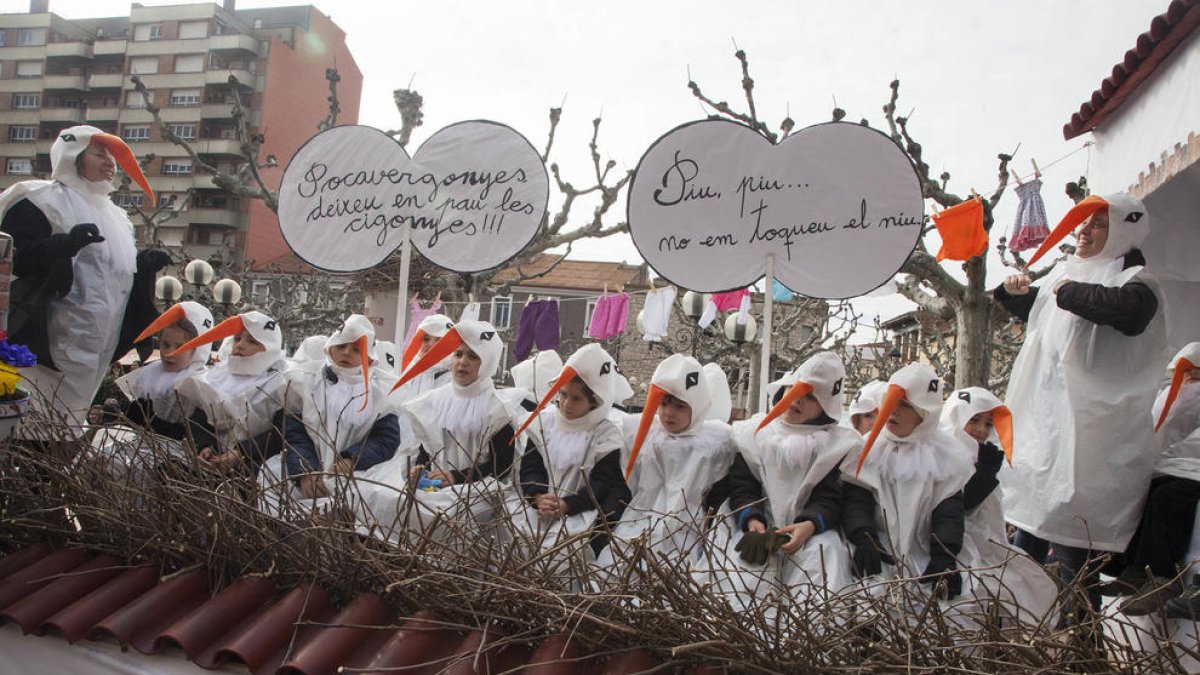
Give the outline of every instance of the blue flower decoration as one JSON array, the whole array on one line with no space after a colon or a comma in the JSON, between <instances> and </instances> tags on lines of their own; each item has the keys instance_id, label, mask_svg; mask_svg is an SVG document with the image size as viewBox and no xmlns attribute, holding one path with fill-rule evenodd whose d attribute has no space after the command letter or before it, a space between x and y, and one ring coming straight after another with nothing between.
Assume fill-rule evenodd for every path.
<instances>
[{"instance_id":1,"label":"blue flower decoration","mask_svg":"<svg viewBox=\"0 0 1200 675\"><path fill-rule=\"evenodd\" d=\"M0 360L9 365L16 367L31 367L37 364L36 356L24 345L16 345L8 343L6 339L0 342Z\"/></svg>"}]
</instances>

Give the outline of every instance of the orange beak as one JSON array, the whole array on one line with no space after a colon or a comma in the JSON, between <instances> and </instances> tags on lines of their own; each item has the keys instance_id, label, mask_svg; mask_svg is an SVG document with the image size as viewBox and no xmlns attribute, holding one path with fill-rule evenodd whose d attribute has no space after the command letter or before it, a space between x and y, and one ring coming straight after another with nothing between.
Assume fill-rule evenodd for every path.
<instances>
[{"instance_id":1,"label":"orange beak","mask_svg":"<svg viewBox=\"0 0 1200 675\"><path fill-rule=\"evenodd\" d=\"M1012 415L1010 410L1005 406L999 406L992 411L993 415L993 423L1005 455L1006 460L1010 466L1012 465L1013 447L1013 434Z\"/></svg>"},{"instance_id":2,"label":"orange beak","mask_svg":"<svg viewBox=\"0 0 1200 675\"><path fill-rule=\"evenodd\" d=\"M1175 364L1173 376L1169 391L1155 428L1156 433L1165 421L1173 404L1177 397L1182 385L1189 373L1195 366L1189 359L1180 357Z\"/></svg>"},{"instance_id":3,"label":"orange beak","mask_svg":"<svg viewBox=\"0 0 1200 675\"><path fill-rule=\"evenodd\" d=\"M634 464L660 405L667 392L656 385L650 384L645 404L628 462L625 474L626 481L630 477Z\"/></svg>"},{"instance_id":4,"label":"orange beak","mask_svg":"<svg viewBox=\"0 0 1200 675\"><path fill-rule=\"evenodd\" d=\"M810 394L814 391L814 387L810 384L802 381L798 381L791 386L778 403L774 405L755 430L756 433L787 411L794 402Z\"/></svg>"},{"instance_id":5,"label":"orange beak","mask_svg":"<svg viewBox=\"0 0 1200 675\"><path fill-rule=\"evenodd\" d=\"M356 343L360 356L362 372L364 377L364 401L360 411L365 410L368 404L370 388L369 374L370 368L370 356L368 350L368 338L365 334L356 339Z\"/></svg>"},{"instance_id":6,"label":"orange beak","mask_svg":"<svg viewBox=\"0 0 1200 675\"><path fill-rule=\"evenodd\" d=\"M208 331L180 346L174 353L190 350L203 345L212 343L237 334L245 329L241 316L236 315L223 321Z\"/></svg>"},{"instance_id":7,"label":"orange beak","mask_svg":"<svg viewBox=\"0 0 1200 675\"><path fill-rule=\"evenodd\" d=\"M407 344L401 359L401 372L403 372L417 355L423 342L426 333L418 329L414 334L408 345Z\"/></svg>"},{"instance_id":8,"label":"orange beak","mask_svg":"<svg viewBox=\"0 0 1200 675\"><path fill-rule=\"evenodd\" d=\"M988 242L987 232L984 228L984 212L981 198L975 197L950 207L932 217L943 243L936 256L938 262L947 259L965 261L982 254L986 251Z\"/></svg>"},{"instance_id":9,"label":"orange beak","mask_svg":"<svg viewBox=\"0 0 1200 675\"><path fill-rule=\"evenodd\" d=\"M391 390L393 392L425 371L432 367L451 354L462 345L463 341L456 329L450 329L444 336L409 368L403 374Z\"/></svg>"},{"instance_id":10,"label":"orange beak","mask_svg":"<svg viewBox=\"0 0 1200 675\"><path fill-rule=\"evenodd\" d=\"M184 309L181 304L175 304L159 316L144 330L135 338L134 343L139 343L181 320L187 318Z\"/></svg>"},{"instance_id":11,"label":"orange beak","mask_svg":"<svg viewBox=\"0 0 1200 675\"><path fill-rule=\"evenodd\" d=\"M149 197L152 207L156 201L155 196L132 151L129 147L120 137L106 133L94 134L89 142L99 144L107 150L122 169L143 191Z\"/></svg>"},{"instance_id":12,"label":"orange beak","mask_svg":"<svg viewBox=\"0 0 1200 675\"><path fill-rule=\"evenodd\" d=\"M510 444L514 442L519 435L529 426L539 413L553 398L563 386L574 379L578 376L577 372L570 366L564 366L560 372L556 381L535 409L530 414L522 425L516 432Z\"/></svg>"},{"instance_id":13,"label":"orange beak","mask_svg":"<svg viewBox=\"0 0 1200 675\"><path fill-rule=\"evenodd\" d=\"M856 468L855 476L858 476L864 461L882 429L886 425L887 421L902 400L906 399L906 390L898 385L889 384L879 406L875 422L861 453Z\"/></svg>"},{"instance_id":14,"label":"orange beak","mask_svg":"<svg viewBox=\"0 0 1200 675\"><path fill-rule=\"evenodd\" d=\"M1030 259L1026 267L1030 267L1044 255L1052 249L1085 220L1097 211L1108 206L1106 200L1093 195L1086 198L1071 208L1051 233L1042 243Z\"/></svg>"}]
</instances>

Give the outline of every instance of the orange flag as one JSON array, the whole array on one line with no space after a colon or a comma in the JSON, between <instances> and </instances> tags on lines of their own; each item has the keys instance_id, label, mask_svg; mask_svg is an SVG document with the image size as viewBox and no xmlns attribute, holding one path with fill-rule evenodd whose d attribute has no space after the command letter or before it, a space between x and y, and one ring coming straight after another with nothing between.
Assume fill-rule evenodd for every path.
<instances>
[{"instance_id":1,"label":"orange flag","mask_svg":"<svg viewBox=\"0 0 1200 675\"><path fill-rule=\"evenodd\" d=\"M943 241L942 246L936 256L938 262L947 259L965 261L984 253L988 244L988 235L984 228L983 208L982 199L975 196L931 216Z\"/></svg>"}]
</instances>

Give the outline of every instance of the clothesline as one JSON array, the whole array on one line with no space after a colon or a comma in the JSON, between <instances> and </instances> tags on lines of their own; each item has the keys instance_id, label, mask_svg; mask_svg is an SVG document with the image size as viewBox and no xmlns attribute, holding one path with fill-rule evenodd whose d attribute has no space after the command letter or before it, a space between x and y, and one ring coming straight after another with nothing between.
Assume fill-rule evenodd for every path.
<instances>
[{"instance_id":1,"label":"clothesline","mask_svg":"<svg viewBox=\"0 0 1200 675\"><path fill-rule=\"evenodd\" d=\"M1032 174L1028 174L1024 176L1020 176L1014 172L1014 178L1022 182L1032 177L1038 177L1048 169L1076 154L1091 147L1095 143L1089 140L1079 147L1046 164L1038 165L1038 170Z\"/></svg>"}]
</instances>

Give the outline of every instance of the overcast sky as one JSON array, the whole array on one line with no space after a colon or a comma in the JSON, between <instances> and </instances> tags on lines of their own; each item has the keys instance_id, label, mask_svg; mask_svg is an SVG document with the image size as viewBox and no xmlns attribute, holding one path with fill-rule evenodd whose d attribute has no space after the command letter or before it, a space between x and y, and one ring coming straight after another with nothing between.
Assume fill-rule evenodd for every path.
<instances>
[{"instance_id":1,"label":"overcast sky","mask_svg":"<svg viewBox=\"0 0 1200 675\"><path fill-rule=\"evenodd\" d=\"M593 118L602 114L601 153L630 169L655 139L679 124L707 114L686 89L688 73L712 98L743 106L734 42L749 55L760 118L775 125L789 114L800 127L829 120L834 98L853 121L864 117L880 128L890 79L901 79L900 111L915 110L910 127L935 170L952 173L950 190L988 192L996 185L996 154L1020 148L1014 166L1024 177L1034 157L1045 170L1043 195L1053 222L1070 206L1061 186L1087 172L1088 151L1081 151L1051 168L1049 163L1081 147L1087 137L1063 142L1061 128L1148 27L1152 17L1167 10L1168 0L1010 1L1002 3L909 0L905 2L712 1L667 2L611 0L605 2L493 1L382 2L378 0L317 0L313 3L343 28L365 80L360 122L386 129L400 125L391 90L412 83L425 99L425 125L413 139L417 144L444 125L464 119L487 118L506 123L526 135L536 147L544 147L548 109L567 99L554 157L577 186L588 180L587 144ZM51 0L51 10L67 18L128 15L129 3L106 0ZM628 237L575 248L577 258L639 261ZM998 209L998 227L1009 228L1017 201L1011 192ZM286 1L239 0L239 8L288 5ZM20 11L28 5L22 0L0 0L3 11ZM885 314L904 310L895 301L874 301ZM998 281L1004 270L993 260L989 276ZM576 223L590 216L590 209L580 209ZM145 5L178 4L148 0Z\"/></svg>"}]
</instances>

